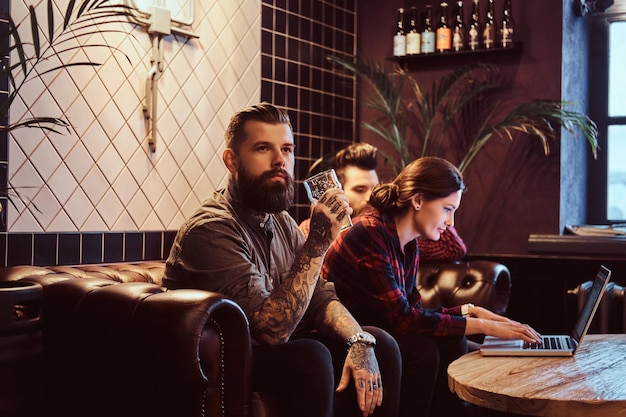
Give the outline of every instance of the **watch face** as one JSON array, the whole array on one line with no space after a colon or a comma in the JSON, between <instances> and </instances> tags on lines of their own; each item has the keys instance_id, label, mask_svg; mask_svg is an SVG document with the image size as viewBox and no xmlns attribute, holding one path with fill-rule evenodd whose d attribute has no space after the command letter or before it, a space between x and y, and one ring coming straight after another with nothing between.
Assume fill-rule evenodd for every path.
<instances>
[{"instance_id":1,"label":"watch face","mask_svg":"<svg viewBox=\"0 0 626 417\"><path fill-rule=\"evenodd\" d=\"M376 339L370 334L366 332L361 332L354 335L350 338L348 342L349 346L353 345L353 344L361 342L362 343L374 346L376 345Z\"/></svg>"},{"instance_id":2,"label":"watch face","mask_svg":"<svg viewBox=\"0 0 626 417\"><path fill-rule=\"evenodd\" d=\"M373 336L371 334L367 333L361 333L361 337L364 342L372 344L375 344L375 340Z\"/></svg>"}]
</instances>

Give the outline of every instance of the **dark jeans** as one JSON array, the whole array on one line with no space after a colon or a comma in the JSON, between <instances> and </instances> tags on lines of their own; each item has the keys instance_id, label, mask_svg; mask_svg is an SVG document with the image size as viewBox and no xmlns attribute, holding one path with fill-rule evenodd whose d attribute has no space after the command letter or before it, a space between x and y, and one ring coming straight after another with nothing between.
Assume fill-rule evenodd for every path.
<instances>
[{"instance_id":1,"label":"dark jeans","mask_svg":"<svg viewBox=\"0 0 626 417\"><path fill-rule=\"evenodd\" d=\"M465 413L462 401L448 389L447 368L451 362L467 352L467 338L422 336L418 335L401 335L396 338L401 351L403 368L402 375L399 417L413 417L417 416L444 417L452 416L460 417Z\"/></svg>"},{"instance_id":2,"label":"dark jeans","mask_svg":"<svg viewBox=\"0 0 626 417\"><path fill-rule=\"evenodd\" d=\"M311 334L309 338L298 338L283 344L274 346L262 345L253 346L253 391L270 392L277 397L277 402L280 406L281 417L359 417L363 414L359 411L353 379L347 389L340 393L334 393L340 379L348 348L345 342L330 341L320 338L318 334ZM377 338L376 355L381 373L383 386L383 402L381 407L377 407L374 416L385 417L397 417L400 392L401 364L400 351L394 338L381 329L366 326L363 328Z\"/></svg>"}]
</instances>

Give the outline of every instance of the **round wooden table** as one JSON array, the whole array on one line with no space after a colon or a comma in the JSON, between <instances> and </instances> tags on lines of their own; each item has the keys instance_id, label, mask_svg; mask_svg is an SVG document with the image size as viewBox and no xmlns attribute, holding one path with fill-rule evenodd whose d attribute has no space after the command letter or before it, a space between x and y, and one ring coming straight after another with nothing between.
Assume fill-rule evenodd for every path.
<instances>
[{"instance_id":1,"label":"round wooden table","mask_svg":"<svg viewBox=\"0 0 626 417\"><path fill-rule=\"evenodd\" d=\"M448 380L450 389L462 399L476 405L499 411L533 416L598 417L605 416L609 417L626 416L626 334L587 335L575 356L566 358L544 357L482 357L478 351L467 354L453 362L448 369Z\"/></svg>"}]
</instances>

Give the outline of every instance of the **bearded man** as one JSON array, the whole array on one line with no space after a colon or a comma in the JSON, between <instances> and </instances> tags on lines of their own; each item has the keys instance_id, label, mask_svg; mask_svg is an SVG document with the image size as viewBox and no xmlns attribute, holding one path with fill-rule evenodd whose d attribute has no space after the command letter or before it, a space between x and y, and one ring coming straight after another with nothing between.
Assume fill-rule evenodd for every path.
<instances>
[{"instance_id":1,"label":"bearded man","mask_svg":"<svg viewBox=\"0 0 626 417\"><path fill-rule=\"evenodd\" d=\"M328 190L312 208L310 231L306 239L287 210L293 202L295 150L292 128L287 113L268 103L263 103L241 110L233 116L225 133L226 145L222 158L230 174L227 189L217 190L179 230L166 263L164 285L169 288L196 288L223 293L239 304L247 315L253 340L253 390L274 393L282 416L317 417L373 415L391 417L397 415L401 361L398 346L388 333L374 327L361 327L338 299L333 285L318 276L327 249L340 231L342 218L353 213L344 194L340 189Z\"/></svg>"}]
</instances>

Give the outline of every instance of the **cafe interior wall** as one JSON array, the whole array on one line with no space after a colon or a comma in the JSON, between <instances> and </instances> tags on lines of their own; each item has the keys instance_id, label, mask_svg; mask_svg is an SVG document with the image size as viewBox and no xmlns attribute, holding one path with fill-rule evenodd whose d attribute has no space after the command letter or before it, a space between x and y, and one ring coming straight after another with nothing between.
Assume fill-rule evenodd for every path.
<instances>
[{"instance_id":1,"label":"cafe interior wall","mask_svg":"<svg viewBox=\"0 0 626 417\"><path fill-rule=\"evenodd\" d=\"M589 154L588 146L584 138L576 138L562 131L559 140L551 143L551 152L549 156L544 155L538 139L518 136L513 144L505 138L494 140L485 148L465 173L467 188L456 216L456 228L465 240L470 255L527 254L529 234L561 234L564 224L575 224L584 222L586 214L586 165ZM522 53L464 55L418 60L408 67L414 77L427 88L436 80L462 65L480 62L488 62L497 65L504 76L512 80L511 98L512 103L534 99L559 99L572 102L577 110L587 112L587 83L588 19L574 16L573 0L555 1L526 0L512 2L516 29L516 40L522 42ZM391 64L392 46L391 38L396 8L412 6L413 1L393 0L384 3L376 0L362 0L359 5L359 50L370 59ZM374 134L361 128L360 133L362 140L374 143L384 149L389 146ZM374 116L370 109L359 106L359 120L371 120ZM385 171L383 163L382 178L389 179L393 174ZM496 13L498 18L503 2L496 1ZM386 32L367 28L389 28ZM420 0L418 4L422 6L431 2ZM481 12L488 2L481 2Z\"/></svg>"},{"instance_id":2,"label":"cafe interior wall","mask_svg":"<svg viewBox=\"0 0 626 417\"><path fill-rule=\"evenodd\" d=\"M0 265L32 264L37 265L98 263L160 259L166 258L177 228L213 190L226 184L226 171L221 160L224 129L235 110L264 99L284 108L290 113L297 145L296 176L298 180L294 216L298 221L308 215L308 204L300 183L312 162L356 139L355 76L334 74L324 57L329 54L355 53L357 1L343 0L306 2L263 0L195 0L195 19L190 29L200 37L192 40L180 35L165 36L165 66L159 80L158 134L156 152L150 153L143 119L142 102L151 53L149 36L144 28L130 27L124 38L107 36L105 40L130 57L129 64L121 53L104 52L91 58L104 64L96 70L72 69L26 91L23 102L11 114L12 119L31 109L37 115L63 116L73 125L72 135L48 135L33 129L15 131L8 148L10 185L17 188L35 204L8 209L7 232L0 233ZM11 0L11 14L16 21L25 20L27 0ZM62 10L68 0L54 1Z\"/></svg>"},{"instance_id":3,"label":"cafe interior wall","mask_svg":"<svg viewBox=\"0 0 626 417\"><path fill-rule=\"evenodd\" d=\"M157 151L151 152L148 146L142 106L153 43L144 27L125 25L126 35L94 36L93 43L105 42L120 51L101 48L95 53L87 51L91 60L103 64L95 68L73 68L32 82L23 88L19 102L11 108L10 120L18 120L24 113L36 116L62 116L71 123L71 133L66 135L49 134L37 129L19 129L12 132L8 144L9 182L30 204L23 204L15 198L17 209L8 204L6 220L7 233L2 234L5 264L45 264L157 259L166 256L171 235L213 190L225 183L226 170L221 160L224 130L233 111L260 100L260 0L224 1L195 1L195 17L191 30L198 35L197 39L175 34L164 37L164 67L158 81ZM29 0L11 0L11 16L17 22L27 21ZM65 11L67 0L53 2L60 11ZM37 7L40 13L45 13L45 7Z\"/></svg>"}]
</instances>

